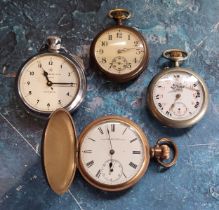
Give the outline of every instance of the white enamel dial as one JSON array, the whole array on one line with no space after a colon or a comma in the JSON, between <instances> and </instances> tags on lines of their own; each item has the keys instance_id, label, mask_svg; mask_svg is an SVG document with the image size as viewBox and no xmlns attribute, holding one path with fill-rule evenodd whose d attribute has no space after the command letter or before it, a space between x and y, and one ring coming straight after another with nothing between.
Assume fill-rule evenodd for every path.
<instances>
[{"instance_id":1,"label":"white enamel dial","mask_svg":"<svg viewBox=\"0 0 219 210\"><path fill-rule=\"evenodd\" d=\"M64 57L60 55L50 54L42 54L31 60L24 66L20 74L18 84L18 88L20 92L21 97L25 104L31 109L36 110L40 112L51 112L61 107L66 107L73 101L77 94L79 85L79 79L78 74L75 68L71 62Z\"/></svg>"},{"instance_id":2,"label":"white enamel dial","mask_svg":"<svg viewBox=\"0 0 219 210\"><path fill-rule=\"evenodd\" d=\"M142 167L145 160L145 149L141 139L134 127L130 127L130 126L124 123L115 121L111 120L113 121L103 122L98 124L92 127L85 135L82 140L80 148L80 159L84 169L88 175L97 182L102 184L111 185L116 185L125 183L131 179L138 174Z\"/></svg>"},{"instance_id":3,"label":"white enamel dial","mask_svg":"<svg viewBox=\"0 0 219 210\"><path fill-rule=\"evenodd\" d=\"M153 99L155 106L160 113L166 117L173 120L187 120L191 119L197 115L201 111L204 100L204 96L202 83L195 76L190 73L181 71L176 71L172 72L168 72L158 80L154 86L153 93Z\"/></svg>"},{"instance_id":4,"label":"white enamel dial","mask_svg":"<svg viewBox=\"0 0 219 210\"><path fill-rule=\"evenodd\" d=\"M133 71L139 67L143 59L145 53L144 44L138 35L132 31L125 28L113 28L108 30L99 36L95 44L94 50L96 59L102 69L112 74L127 74Z\"/></svg>"}]
</instances>

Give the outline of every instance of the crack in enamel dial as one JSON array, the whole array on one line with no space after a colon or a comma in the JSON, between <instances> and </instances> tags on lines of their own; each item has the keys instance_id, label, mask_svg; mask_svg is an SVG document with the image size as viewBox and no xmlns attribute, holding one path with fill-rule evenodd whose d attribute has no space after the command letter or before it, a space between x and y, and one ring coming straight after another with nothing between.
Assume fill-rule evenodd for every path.
<instances>
[{"instance_id":1,"label":"crack in enamel dial","mask_svg":"<svg viewBox=\"0 0 219 210\"><path fill-rule=\"evenodd\" d=\"M109 29L101 34L98 38L95 43L94 50L94 54L97 62L102 69L108 73L116 75L120 75L129 74L136 71L136 69L140 68L145 55L145 48L142 39L138 36L137 32L133 32L133 31L126 28L117 27Z\"/></svg>"},{"instance_id":2,"label":"crack in enamel dial","mask_svg":"<svg viewBox=\"0 0 219 210\"><path fill-rule=\"evenodd\" d=\"M18 86L22 99L27 106L31 109L35 110L39 112L51 112L57 109L57 108L66 107L74 100L78 92L79 86L79 76L75 68L71 62L63 56L58 55L54 54L42 54L27 62L20 73Z\"/></svg>"},{"instance_id":3,"label":"crack in enamel dial","mask_svg":"<svg viewBox=\"0 0 219 210\"><path fill-rule=\"evenodd\" d=\"M185 120L189 120L196 116L197 114L201 112L203 106L204 100L204 89L199 79L192 74L188 72L179 71L179 72L175 71L173 72L169 72L164 75L158 80L154 86L153 93L153 99L156 109L164 116L172 120L179 120L177 121Z\"/></svg>"},{"instance_id":4,"label":"crack in enamel dial","mask_svg":"<svg viewBox=\"0 0 219 210\"><path fill-rule=\"evenodd\" d=\"M146 155L146 150L143 141L138 133L135 128L122 122L112 120L105 122L101 122L97 124L90 127L83 136L82 139L80 137L80 153L79 151L80 166L82 174L90 183L101 189L110 190L116 190L120 184L119 190L120 189L122 184L124 189L127 188L127 183L134 179L133 183L140 178L139 173L142 173L142 170L146 170L147 160L146 160L149 154Z\"/></svg>"}]
</instances>

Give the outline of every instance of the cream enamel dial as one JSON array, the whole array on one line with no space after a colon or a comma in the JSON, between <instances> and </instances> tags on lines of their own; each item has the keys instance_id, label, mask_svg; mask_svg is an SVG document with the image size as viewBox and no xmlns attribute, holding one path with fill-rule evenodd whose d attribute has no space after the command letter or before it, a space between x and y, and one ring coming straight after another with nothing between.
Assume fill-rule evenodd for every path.
<instances>
[{"instance_id":1,"label":"cream enamel dial","mask_svg":"<svg viewBox=\"0 0 219 210\"><path fill-rule=\"evenodd\" d=\"M141 38L135 33L130 30L120 27L116 27L118 28L113 28L106 31L100 35L96 41L94 49L95 55L96 60L102 69L103 69L109 73L114 74L127 74L135 70L141 64L144 57L145 52L145 48Z\"/></svg>"},{"instance_id":2,"label":"cream enamel dial","mask_svg":"<svg viewBox=\"0 0 219 210\"><path fill-rule=\"evenodd\" d=\"M167 118L174 120L188 120L193 118L201 111L203 104L204 100L204 96L202 83L200 83L199 79L192 74L187 72L177 71L172 72L170 71L164 75L155 83L153 91L153 100L157 110L163 115Z\"/></svg>"},{"instance_id":3,"label":"cream enamel dial","mask_svg":"<svg viewBox=\"0 0 219 210\"><path fill-rule=\"evenodd\" d=\"M57 108L66 107L74 100L78 92L79 86L79 76L76 70L74 65L67 59L63 56L55 54L42 54L32 59L27 62L20 73L18 81L18 88L22 99L27 106L31 109L35 110L39 112L51 112L57 109Z\"/></svg>"},{"instance_id":4,"label":"cream enamel dial","mask_svg":"<svg viewBox=\"0 0 219 210\"><path fill-rule=\"evenodd\" d=\"M133 127L125 122L120 121L111 119L112 120L103 121L93 125L89 127L84 134L80 138L80 150L79 154L80 164L81 171L85 178L92 184L101 189L121 190L121 186L125 189L130 185L130 181L134 183L143 175L142 172L146 170L149 155L146 147L141 137L135 127Z\"/></svg>"}]
</instances>

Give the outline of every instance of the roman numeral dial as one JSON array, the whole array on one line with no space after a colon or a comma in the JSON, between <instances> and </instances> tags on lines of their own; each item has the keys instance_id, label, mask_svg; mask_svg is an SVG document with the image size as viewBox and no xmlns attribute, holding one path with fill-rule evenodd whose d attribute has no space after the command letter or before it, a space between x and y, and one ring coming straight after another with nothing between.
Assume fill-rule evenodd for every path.
<instances>
[{"instance_id":1,"label":"roman numeral dial","mask_svg":"<svg viewBox=\"0 0 219 210\"><path fill-rule=\"evenodd\" d=\"M80 141L80 149L79 156L80 162L83 167L82 173L86 173L86 177L89 177L99 183L110 185L116 185L124 183L136 176L140 170L144 167L144 163L146 156L146 148L143 141L141 136L136 128L128 124L125 120L123 123L124 118L105 120L109 118L104 116L103 121L99 119L86 129L82 133L83 138Z\"/></svg>"}]
</instances>

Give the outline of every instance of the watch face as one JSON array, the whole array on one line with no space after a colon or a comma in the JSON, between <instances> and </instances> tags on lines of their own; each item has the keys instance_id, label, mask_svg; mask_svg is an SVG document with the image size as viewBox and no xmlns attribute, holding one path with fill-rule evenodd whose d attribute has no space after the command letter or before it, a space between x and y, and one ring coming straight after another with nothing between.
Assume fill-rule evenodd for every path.
<instances>
[{"instance_id":1,"label":"watch face","mask_svg":"<svg viewBox=\"0 0 219 210\"><path fill-rule=\"evenodd\" d=\"M176 120L180 121L185 120L189 120L195 117L202 109L204 101L205 94L204 93L204 89L202 84L198 78L189 72L177 71L167 73L158 80L154 86L153 93L153 99L156 109L164 116L172 120Z\"/></svg>"},{"instance_id":2,"label":"watch face","mask_svg":"<svg viewBox=\"0 0 219 210\"><path fill-rule=\"evenodd\" d=\"M68 59L61 55L55 54L41 54L28 61L24 66L21 71L19 75L18 82L18 87L19 93L23 101L30 109L35 111L40 112L50 113L58 108L65 107L72 103L77 94L79 87L79 77L74 65Z\"/></svg>"},{"instance_id":3,"label":"watch face","mask_svg":"<svg viewBox=\"0 0 219 210\"><path fill-rule=\"evenodd\" d=\"M98 183L94 186L101 188L102 184L110 186L112 190L116 190L116 185L123 185L123 188L127 188L126 184L132 180L138 179L139 174L146 166L147 158L150 154L146 154L145 146L142 141L141 137L136 129L130 125L112 119L112 120L105 122L104 121L90 127L83 136L81 140L80 151L80 160L83 170L88 178L88 182L91 179Z\"/></svg>"},{"instance_id":4,"label":"watch face","mask_svg":"<svg viewBox=\"0 0 219 210\"><path fill-rule=\"evenodd\" d=\"M124 27L114 27L116 28L111 28L102 33L97 39L95 43L94 49L94 53L96 61L98 62L99 66L107 72L111 74L119 75L128 74L143 66L142 65L142 62L145 57L146 52L147 48L145 46L145 42L141 36L139 35L137 31L131 30Z\"/></svg>"}]
</instances>

